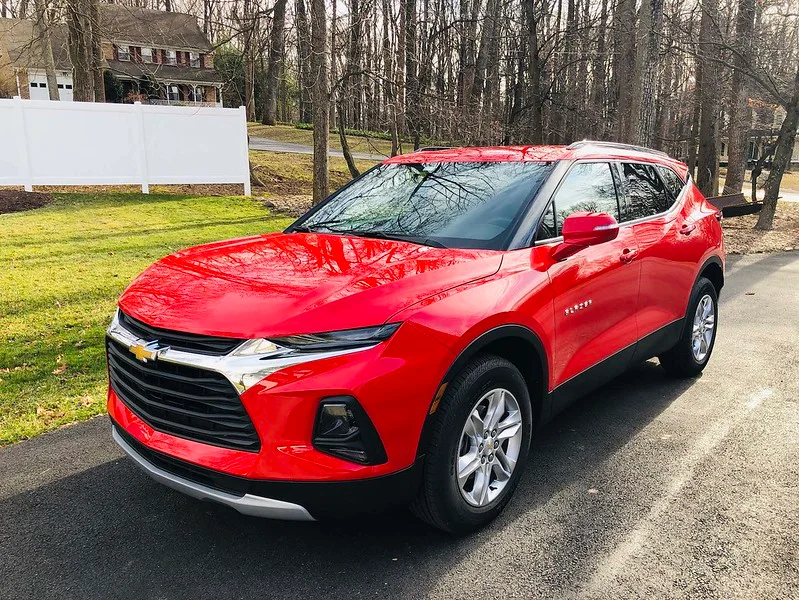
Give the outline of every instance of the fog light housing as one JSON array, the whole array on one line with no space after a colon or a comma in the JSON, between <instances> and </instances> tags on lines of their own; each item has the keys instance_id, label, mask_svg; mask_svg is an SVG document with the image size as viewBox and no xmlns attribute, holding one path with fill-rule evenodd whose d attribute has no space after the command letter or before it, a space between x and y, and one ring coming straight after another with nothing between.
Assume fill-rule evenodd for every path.
<instances>
[{"instance_id":1,"label":"fog light housing","mask_svg":"<svg viewBox=\"0 0 799 600\"><path fill-rule=\"evenodd\" d=\"M361 464L370 465L383 464L387 459L385 450L375 428L365 411L355 398L348 396L325 398L320 404L314 429L313 446L320 451L333 456Z\"/></svg>"}]
</instances>

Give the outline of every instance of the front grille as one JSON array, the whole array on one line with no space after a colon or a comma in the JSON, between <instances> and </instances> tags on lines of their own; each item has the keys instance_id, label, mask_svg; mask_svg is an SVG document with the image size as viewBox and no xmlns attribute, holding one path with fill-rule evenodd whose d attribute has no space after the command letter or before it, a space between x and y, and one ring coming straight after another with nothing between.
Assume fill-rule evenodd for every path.
<instances>
[{"instance_id":1,"label":"front grille","mask_svg":"<svg viewBox=\"0 0 799 600\"><path fill-rule=\"evenodd\" d=\"M180 365L160 360L144 362L135 359L126 347L110 338L106 338L110 383L115 393L130 410L156 430L183 438L226 448L256 452L260 449L260 439L233 385L221 374L196 367Z\"/></svg>"},{"instance_id":2,"label":"front grille","mask_svg":"<svg viewBox=\"0 0 799 600\"><path fill-rule=\"evenodd\" d=\"M119 323L132 334L141 339L149 341L158 340L160 347L170 347L176 350L216 356L227 354L246 340L234 338L209 336L179 332L153 327L119 310Z\"/></svg>"}]
</instances>

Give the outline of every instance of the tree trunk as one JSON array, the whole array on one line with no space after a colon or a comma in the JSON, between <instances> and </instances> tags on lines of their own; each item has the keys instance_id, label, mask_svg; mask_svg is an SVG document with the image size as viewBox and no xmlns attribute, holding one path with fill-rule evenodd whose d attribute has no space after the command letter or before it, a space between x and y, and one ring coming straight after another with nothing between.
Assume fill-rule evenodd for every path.
<instances>
[{"instance_id":1,"label":"tree trunk","mask_svg":"<svg viewBox=\"0 0 799 600\"><path fill-rule=\"evenodd\" d=\"M527 46L526 67L530 93L527 101L530 107L529 139L531 144L542 144L544 140L543 134L544 132L541 95L541 67L539 57L539 46L537 28L538 26L534 0L523 0L525 23L527 30Z\"/></svg>"},{"instance_id":2,"label":"tree trunk","mask_svg":"<svg viewBox=\"0 0 799 600\"><path fill-rule=\"evenodd\" d=\"M728 136L728 164L723 193L732 194L740 192L743 186L747 162L747 152L751 115L747 100L746 70L750 68L753 54L752 38L755 14L755 0L740 0L736 24L736 53L733 60L735 68L732 77L732 90L730 102Z\"/></svg>"},{"instance_id":3,"label":"tree trunk","mask_svg":"<svg viewBox=\"0 0 799 600\"><path fill-rule=\"evenodd\" d=\"M313 88L313 143L314 147L313 160L313 204L319 204L328 194L328 153L329 131L329 106L327 44L327 28L325 0L311 0L311 68L314 81Z\"/></svg>"},{"instance_id":4,"label":"tree trunk","mask_svg":"<svg viewBox=\"0 0 799 600\"><path fill-rule=\"evenodd\" d=\"M700 102L699 146L696 183L701 192L706 196L715 196L717 191L718 155L716 125L719 110L718 49L716 45L701 42L720 39L721 34L716 25L715 20L718 15L718 0L702 0L701 6L702 14L700 25L700 50L698 60L702 66L702 80Z\"/></svg>"},{"instance_id":5,"label":"tree trunk","mask_svg":"<svg viewBox=\"0 0 799 600\"><path fill-rule=\"evenodd\" d=\"M756 229L767 230L772 229L780 187L783 175L789 165L796 137L799 120L799 67L795 78L793 95L786 109L786 115L780 129L771 170L764 186L764 194L763 207L756 225Z\"/></svg>"},{"instance_id":6,"label":"tree trunk","mask_svg":"<svg viewBox=\"0 0 799 600\"><path fill-rule=\"evenodd\" d=\"M312 60L310 44L310 32L306 8L305 0L295 0L295 4L297 35L297 55L299 79L299 122L304 123L312 122L312 104L311 100L313 85L313 77L309 65Z\"/></svg>"},{"instance_id":7,"label":"tree trunk","mask_svg":"<svg viewBox=\"0 0 799 600\"><path fill-rule=\"evenodd\" d=\"M58 101L59 97L52 44L50 25L46 7L45 0L34 0L35 17L35 29L39 38L42 50L42 56L44 61L49 98L52 101Z\"/></svg>"},{"instance_id":8,"label":"tree trunk","mask_svg":"<svg viewBox=\"0 0 799 600\"><path fill-rule=\"evenodd\" d=\"M417 29L416 14L416 0L404 0L404 17L403 22L404 26L405 52L405 91L406 97L405 104L406 124L409 134L413 137L415 150L419 148L418 96L417 73L417 64L418 60L416 38Z\"/></svg>"},{"instance_id":9,"label":"tree trunk","mask_svg":"<svg viewBox=\"0 0 799 600\"><path fill-rule=\"evenodd\" d=\"M641 28L644 42L639 61L640 85L635 87L640 90L639 112L637 122L636 142L649 148L655 145L655 126L657 81L660 52L660 33L662 28L663 12L663 0L651 0L642 6Z\"/></svg>"},{"instance_id":10,"label":"tree trunk","mask_svg":"<svg viewBox=\"0 0 799 600\"><path fill-rule=\"evenodd\" d=\"M68 0L67 6L68 45L70 60L72 64L73 86L73 101L79 101L90 102L94 101L94 80L92 72L93 58L91 35L90 11L88 7L88 2L84 0Z\"/></svg>"},{"instance_id":11,"label":"tree trunk","mask_svg":"<svg viewBox=\"0 0 799 600\"><path fill-rule=\"evenodd\" d=\"M597 33L596 49L592 63L592 84L590 105L592 112L591 116L590 135L593 139L603 138L607 127L605 122L606 84L605 56L606 52L606 34L608 18L608 0L602 0L599 27Z\"/></svg>"},{"instance_id":12,"label":"tree trunk","mask_svg":"<svg viewBox=\"0 0 799 600\"><path fill-rule=\"evenodd\" d=\"M269 56L266 75L266 80L263 117L262 121L263 125L275 125L277 121L276 113L277 109L278 86L282 70L284 45L284 35L286 0L276 0L274 7Z\"/></svg>"},{"instance_id":13,"label":"tree trunk","mask_svg":"<svg viewBox=\"0 0 799 600\"><path fill-rule=\"evenodd\" d=\"M338 128L339 138L346 164L351 175L354 178L358 177L360 173L352 156L346 136L345 131L344 121L339 118ZM339 108L339 114L341 114L341 108Z\"/></svg>"},{"instance_id":14,"label":"tree trunk","mask_svg":"<svg viewBox=\"0 0 799 600\"><path fill-rule=\"evenodd\" d=\"M619 0L613 18L614 46L612 88L614 93L615 107L615 136L618 141L625 142L630 140L630 131L631 113L633 105L634 74L636 62L636 48L635 44L636 26L636 19L635 0Z\"/></svg>"},{"instance_id":15,"label":"tree trunk","mask_svg":"<svg viewBox=\"0 0 799 600\"><path fill-rule=\"evenodd\" d=\"M105 102L105 88L102 64L103 58L101 39L101 29L98 9L97 0L89 0L90 4L91 20L91 40L92 68L94 95L94 102Z\"/></svg>"}]
</instances>

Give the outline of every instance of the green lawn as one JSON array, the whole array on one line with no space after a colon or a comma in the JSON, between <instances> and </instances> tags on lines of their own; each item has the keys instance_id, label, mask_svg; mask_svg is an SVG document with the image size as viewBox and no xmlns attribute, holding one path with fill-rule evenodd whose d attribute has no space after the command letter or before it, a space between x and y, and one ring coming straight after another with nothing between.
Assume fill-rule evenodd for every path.
<instances>
[{"instance_id":1,"label":"green lawn","mask_svg":"<svg viewBox=\"0 0 799 600\"><path fill-rule=\"evenodd\" d=\"M105 371L103 335L114 309L115 300L131 279L156 259L184 247L215 240L277 230L286 227L292 219L272 215L253 200L239 197L200 197L121 193L113 194L57 194L55 203L45 208L22 213L0 215L0 447L70 422L87 418L105 411Z\"/></svg>"}]
</instances>

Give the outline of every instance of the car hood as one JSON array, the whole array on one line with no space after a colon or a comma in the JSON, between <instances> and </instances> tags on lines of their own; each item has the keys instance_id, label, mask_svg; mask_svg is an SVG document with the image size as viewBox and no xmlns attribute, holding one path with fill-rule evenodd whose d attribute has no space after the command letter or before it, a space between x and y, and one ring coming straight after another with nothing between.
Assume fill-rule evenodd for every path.
<instances>
[{"instance_id":1,"label":"car hood","mask_svg":"<svg viewBox=\"0 0 799 600\"><path fill-rule=\"evenodd\" d=\"M123 311L155 327L200 334L246 338L321 332L378 325L413 303L456 286L497 273L502 261L502 253L497 251L458 249L441 249L404 242L327 234L279 233L214 243L187 249L161 259L136 278L120 298L119 304Z\"/></svg>"}]
</instances>

